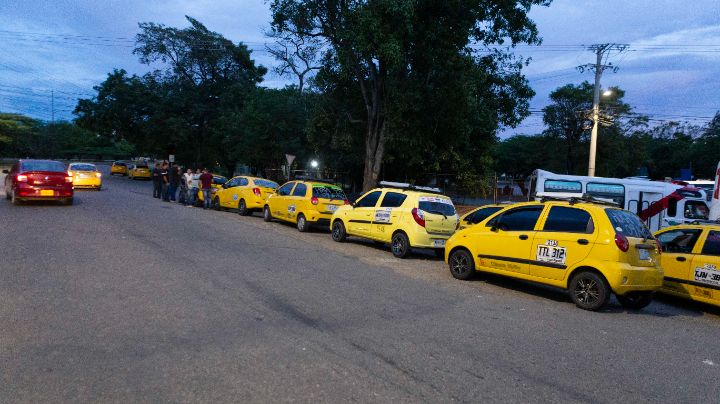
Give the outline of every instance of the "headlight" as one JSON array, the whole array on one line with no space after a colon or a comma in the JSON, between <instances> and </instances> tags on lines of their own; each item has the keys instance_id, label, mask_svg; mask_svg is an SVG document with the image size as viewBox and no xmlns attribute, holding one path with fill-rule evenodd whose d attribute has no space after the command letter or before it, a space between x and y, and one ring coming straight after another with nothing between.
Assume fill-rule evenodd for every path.
<instances>
[{"instance_id":1,"label":"headlight","mask_svg":"<svg viewBox=\"0 0 720 404\"><path fill-rule=\"evenodd\" d=\"M97 172L96 175L97 178L101 178L102 174L99 172Z\"/></svg>"}]
</instances>

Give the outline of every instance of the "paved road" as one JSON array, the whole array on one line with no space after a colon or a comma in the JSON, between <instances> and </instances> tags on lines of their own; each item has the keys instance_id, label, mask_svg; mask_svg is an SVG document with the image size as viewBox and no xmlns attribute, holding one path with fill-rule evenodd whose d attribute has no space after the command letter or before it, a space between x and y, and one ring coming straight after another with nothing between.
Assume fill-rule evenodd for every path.
<instances>
[{"instance_id":1,"label":"paved road","mask_svg":"<svg viewBox=\"0 0 720 404\"><path fill-rule=\"evenodd\" d=\"M293 227L230 213L188 208L151 199L150 184L109 177L102 192L78 192L75 207L38 205L15 207L0 200L0 402L158 402L280 402L453 402L720 402L720 311L671 299L655 302L642 312L627 312L615 303L606 312L592 313L576 309L562 293L542 287L488 276L469 283L452 280L443 263L426 254L398 261L387 251L361 242L333 243L326 231L300 235Z\"/></svg>"}]
</instances>

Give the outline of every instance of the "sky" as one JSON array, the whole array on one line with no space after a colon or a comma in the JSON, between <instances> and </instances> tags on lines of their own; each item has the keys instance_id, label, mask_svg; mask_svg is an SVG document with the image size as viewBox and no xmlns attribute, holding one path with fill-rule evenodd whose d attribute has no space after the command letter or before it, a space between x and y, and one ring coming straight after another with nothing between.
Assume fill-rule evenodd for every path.
<instances>
[{"instance_id":1,"label":"sky","mask_svg":"<svg viewBox=\"0 0 720 404\"><path fill-rule=\"evenodd\" d=\"M580 73L575 67L595 61L587 46L598 43L618 43L631 45L624 53L612 53L607 60L620 69L616 72L605 71L602 80L602 87L618 86L626 91L625 101L634 106L636 112L647 114L657 122L668 120L686 120L696 124L706 124L720 107L720 0L673 1L661 0L556 0L548 7L533 8L530 15L537 25L544 44L537 46L518 46L516 55L532 58L524 72L537 95L530 101L532 111L539 111L549 103L548 93L559 86L594 79L591 72ZM93 89L115 68L122 68L131 73L142 74L150 70L132 54L134 36L138 31L138 22L154 22L177 27L186 27L185 14L194 17L211 29L234 41L242 41L252 49L255 62L271 68L275 63L264 48L270 16L266 0L0 0L0 111L23 113L44 120L73 118L72 112L78 97L92 97ZM517 134L534 134L543 131L542 113L534 112L517 127L502 130L501 138ZM281 88L291 80L269 73L262 85Z\"/></svg>"}]
</instances>

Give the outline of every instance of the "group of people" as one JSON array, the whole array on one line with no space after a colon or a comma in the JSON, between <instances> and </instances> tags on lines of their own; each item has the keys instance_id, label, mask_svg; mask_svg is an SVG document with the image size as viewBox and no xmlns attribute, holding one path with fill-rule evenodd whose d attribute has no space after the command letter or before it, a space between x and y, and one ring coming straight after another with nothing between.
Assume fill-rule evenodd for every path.
<instances>
[{"instance_id":1,"label":"group of people","mask_svg":"<svg viewBox=\"0 0 720 404\"><path fill-rule=\"evenodd\" d=\"M203 197L203 209L210 209L212 196L211 193L213 178L212 174L206 169L197 169L193 172L189 167L183 175L181 166L166 162L161 163L156 163L152 172L153 190L153 197L160 199L166 202L175 201L192 208L195 204L198 193L202 191Z\"/></svg>"}]
</instances>

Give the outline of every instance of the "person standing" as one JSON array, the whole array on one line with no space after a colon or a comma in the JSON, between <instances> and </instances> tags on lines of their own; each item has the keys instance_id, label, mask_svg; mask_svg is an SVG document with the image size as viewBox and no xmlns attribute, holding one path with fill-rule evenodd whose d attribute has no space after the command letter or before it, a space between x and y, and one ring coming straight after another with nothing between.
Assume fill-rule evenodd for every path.
<instances>
[{"instance_id":1,"label":"person standing","mask_svg":"<svg viewBox=\"0 0 720 404\"><path fill-rule=\"evenodd\" d=\"M169 171L169 199L174 202L176 201L176 197L178 188L180 184L180 174L179 167L171 163Z\"/></svg>"},{"instance_id":2,"label":"person standing","mask_svg":"<svg viewBox=\"0 0 720 404\"><path fill-rule=\"evenodd\" d=\"M155 163L155 166L152 172L153 192L153 198L161 198L161 172L160 163Z\"/></svg>"},{"instance_id":3,"label":"person standing","mask_svg":"<svg viewBox=\"0 0 720 404\"><path fill-rule=\"evenodd\" d=\"M199 177L200 184L203 195L204 201L203 209L209 209L211 205L211 199L212 197L211 192L213 177L208 171L207 169L204 169L202 174Z\"/></svg>"},{"instance_id":4,"label":"person standing","mask_svg":"<svg viewBox=\"0 0 720 404\"><path fill-rule=\"evenodd\" d=\"M196 201L198 198L198 193L200 189L200 185L199 178L201 174L200 169L196 169L195 174L190 170L188 170L189 175L190 179L188 189L189 187L189 201L190 201L188 206L194 206Z\"/></svg>"},{"instance_id":5,"label":"person standing","mask_svg":"<svg viewBox=\"0 0 720 404\"><path fill-rule=\"evenodd\" d=\"M178 197L178 202L181 204L186 205L188 200L188 191L187 172L180 177L180 185ZM179 171L183 171L178 167ZM188 169L188 172L192 171Z\"/></svg>"},{"instance_id":6,"label":"person standing","mask_svg":"<svg viewBox=\"0 0 720 404\"><path fill-rule=\"evenodd\" d=\"M164 162L161 168L160 172L161 176L162 196L163 201L169 202L169 167L167 162Z\"/></svg>"}]
</instances>

